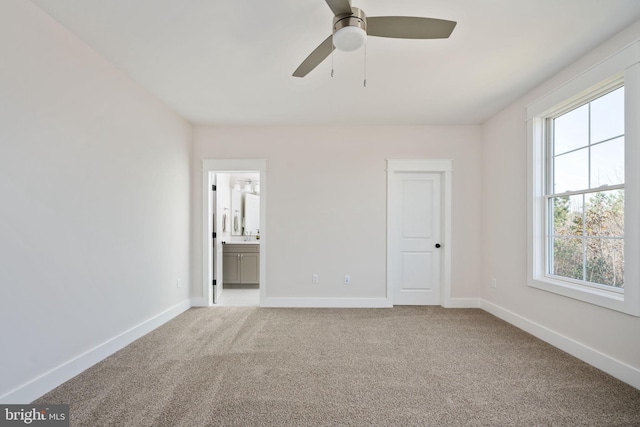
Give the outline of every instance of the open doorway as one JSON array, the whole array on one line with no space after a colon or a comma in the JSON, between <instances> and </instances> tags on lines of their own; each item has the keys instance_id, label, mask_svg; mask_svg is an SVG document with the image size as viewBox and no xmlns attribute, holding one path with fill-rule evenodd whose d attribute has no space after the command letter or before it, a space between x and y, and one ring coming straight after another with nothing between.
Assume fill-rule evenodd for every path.
<instances>
[{"instance_id":1,"label":"open doorway","mask_svg":"<svg viewBox=\"0 0 640 427\"><path fill-rule=\"evenodd\" d=\"M213 292L213 304L224 306L259 306L259 246L261 242L259 213L260 189L259 172L216 172L214 176L215 188L213 200L213 225L215 234L213 263L214 279L216 283Z\"/></svg>"},{"instance_id":2,"label":"open doorway","mask_svg":"<svg viewBox=\"0 0 640 427\"><path fill-rule=\"evenodd\" d=\"M266 294L266 244L267 240L266 225L266 161L253 159L227 159L225 160L203 160L203 295L207 305L260 305Z\"/></svg>"}]
</instances>

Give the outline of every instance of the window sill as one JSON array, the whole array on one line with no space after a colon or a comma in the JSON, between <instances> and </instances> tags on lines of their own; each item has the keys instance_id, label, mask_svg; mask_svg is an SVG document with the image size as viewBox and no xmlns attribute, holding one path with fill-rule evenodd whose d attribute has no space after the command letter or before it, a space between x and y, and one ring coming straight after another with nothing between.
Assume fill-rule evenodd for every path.
<instances>
[{"instance_id":1,"label":"window sill","mask_svg":"<svg viewBox=\"0 0 640 427\"><path fill-rule=\"evenodd\" d=\"M608 291L604 289L593 288L588 286L576 284L566 281L554 279L550 277L542 276L544 277L530 279L528 285L532 287L595 305L627 314L640 317L640 307L630 303L629 298L625 298L625 294L618 291Z\"/></svg>"}]
</instances>

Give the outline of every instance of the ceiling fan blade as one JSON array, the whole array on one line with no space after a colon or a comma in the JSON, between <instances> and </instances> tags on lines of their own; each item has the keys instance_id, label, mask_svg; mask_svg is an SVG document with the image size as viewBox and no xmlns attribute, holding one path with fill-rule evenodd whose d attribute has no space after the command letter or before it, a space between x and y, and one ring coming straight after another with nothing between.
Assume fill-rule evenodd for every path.
<instances>
[{"instance_id":1,"label":"ceiling fan blade","mask_svg":"<svg viewBox=\"0 0 640 427\"><path fill-rule=\"evenodd\" d=\"M303 61L298 68L294 71L293 76L298 77L304 77L324 60L335 48L333 44L332 35L326 39Z\"/></svg>"},{"instance_id":2,"label":"ceiling fan blade","mask_svg":"<svg viewBox=\"0 0 640 427\"><path fill-rule=\"evenodd\" d=\"M342 14L348 14L352 13L351 0L325 0L332 11L336 16Z\"/></svg>"},{"instance_id":3,"label":"ceiling fan blade","mask_svg":"<svg viewBox=\"0 0 640 427\"><path fill-rule=\"evenodd\" d=\"M438 19L415 17L391 16L383 16L379 17L367 17L367 34L371 36L412 39L431 39L448 38L457 24L455 21L451 21Z\"/></svg>"}]
</instances>

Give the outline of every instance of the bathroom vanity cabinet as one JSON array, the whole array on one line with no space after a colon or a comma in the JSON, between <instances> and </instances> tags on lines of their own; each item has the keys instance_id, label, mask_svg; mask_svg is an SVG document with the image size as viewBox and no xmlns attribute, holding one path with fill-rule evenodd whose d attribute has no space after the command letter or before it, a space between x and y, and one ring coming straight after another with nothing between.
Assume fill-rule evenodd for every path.
<instances>
[{"instance_id":1,"label":"bathroom vanity cabinet","mask_svg":"<svg viewBox=\"0 0 640 427\"><path fill-rule=\"evenodd\" d=\"M223 247L223 284L259 284L259 244L225 244Z\"/></svg>"}]
</instances>

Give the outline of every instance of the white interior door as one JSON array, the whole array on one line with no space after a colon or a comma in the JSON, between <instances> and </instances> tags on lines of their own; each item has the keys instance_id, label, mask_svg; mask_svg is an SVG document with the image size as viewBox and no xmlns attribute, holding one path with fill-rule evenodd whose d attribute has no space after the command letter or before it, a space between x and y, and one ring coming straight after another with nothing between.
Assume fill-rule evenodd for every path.
<instances>
[{"instance_id":1,"label":"white interior door","mask_svg":"<svg viewBox=\"0 0 640 427\"><path fill-rule=\"evenodd\" d=\"M224 231L225 227L224 225L227 220L225 216L227 212L219 212L224 205L221 199L221 191L214 191L212 199L213 201L213 207L212 212L214 212L213 219L213 228L215 237L213 240L213 246L212 250L213 258L213 277L215 285L213 291L213 303L215 304L219 303L223 289L223 268L221 235Z\"/></svg>"},{"instance_id":2,"label":"white interior door","mask_svg":"<svg viewBox=\"0 0 640 427\"><path fill-rule=\"evenodd\" d=\"M214 303L219 303L223 290L223 250L222 245L217 239L216 243L216 247L214 253L216 258L215 261L215 272L216 284L214 298L215 298Z\"/></svg>"},{"instance_id":3,"label":"white interior door","mask_svg":"<svg viewBox=\"0 0 640 427\"><path fill-rule=\"evenodd\" d=\"M442 232L441 209L441 177L439 173L417 172L394 172L390 178L389 195L389 240L390 262L388 266L394 305L441 305L441 240Z\"/></svg>"}]
</instances>

